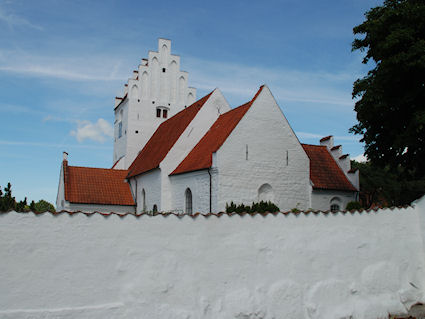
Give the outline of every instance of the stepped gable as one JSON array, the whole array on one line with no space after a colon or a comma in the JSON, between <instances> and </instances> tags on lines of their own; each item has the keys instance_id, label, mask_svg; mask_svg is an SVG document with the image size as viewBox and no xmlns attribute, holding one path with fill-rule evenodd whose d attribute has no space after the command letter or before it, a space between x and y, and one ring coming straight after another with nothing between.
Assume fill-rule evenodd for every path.
<instances>
[{"instance_id":1,"label":"stepped gable","mask_svg":"<svg viewBox=\"0 0 425 319\"><path fill-rule=\"evenodd\" d=\"M64 161L64 174L65 200L72 203L91 204L120 205L135 205L131 192L129 184L124 181L127 174L127 170L108 169L72 166L68 166L66 161Z\"/></svg>"},{"instance_id":2,"label":"stepped gable","mask_svg":"<svg viewBox=\"0 0 425 319\"><path fill-rule=\"evenodd\" d=\"M348 179L342 170L338 165L328 150L326 146L317 145L301 144L310 159L310 178L313 184L314 189L336 190L349 191L357 191Z\"/></svg>"},{"instance_id":3,"label":"stepped gable","mask_svg":"<svg viewBox=\"0 0 425 319\"><path fill-rule=\"evenodd\" d=\"M129 168L127 178L130 178L146 172L159 167L160 163L165 157L181 135L211 95L213 91L202 98L161 124L138 155Z\"/></svg>"},{"instance_id":4,"label":"stepped gable","mask_svg":"<svg viewBox=\"0 0 425 319\"><path fill-rule=\"evenodd\" d=\"M170 175L174 175L209 168L212 166L212 154L218 150L245 114L262 90L264 86L261 86L253 99L249 102L244 104L221 115L219 117L212 126L193 149L187 156Z\"/></svg>"}]
</instances>

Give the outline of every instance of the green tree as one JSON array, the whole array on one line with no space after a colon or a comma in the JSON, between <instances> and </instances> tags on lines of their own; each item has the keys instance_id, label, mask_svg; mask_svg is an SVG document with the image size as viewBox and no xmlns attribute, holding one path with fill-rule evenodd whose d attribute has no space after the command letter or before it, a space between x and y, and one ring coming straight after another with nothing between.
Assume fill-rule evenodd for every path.
<instances>
[{"instance_id":1,"label":"green tree","mask_svg":"<svg viewBox=\"0 0 425 319\"><path fill-rule=\"evenodd\" d=\"M425 177L425 24L425 0L385 0L383 5L373 8L365 14L366 20L353 29L354 34L363 36L355 39L351 49L365 52L363 63L373 62L374 67L366 76L355 81L353 88L353 98L358 98L355 107L358 123L349 130L353 133L363 135L361 141L365 143L365 153L374 166L379 166L394 174L399 182L407 183L406 187L420 186Z\"/></svg>"},{"instance_id":2,"label":"green tree","mask_svg":"<svg viewBox=\"0 0 425 319\"><path fill-rule=\"evenodd\" d=\"M12 195L12 188L10 183L10 181L4 189L4 196L0 186L0 211L7 211L13 209L15 209L16 202L14 197Z\"/></svg>"},{"instance_id":3,"label":"green tree","mask_svg":"<svg viewBox=\"0 0 425 319\"><path fill-rule=\"evenodd\" d=\"M51 212L55 212L55 207L50 203L44 200L39 200L38 202L34 204L34 211L39 212L45 212L47 211Z\"/></svg>"}]
</instances>

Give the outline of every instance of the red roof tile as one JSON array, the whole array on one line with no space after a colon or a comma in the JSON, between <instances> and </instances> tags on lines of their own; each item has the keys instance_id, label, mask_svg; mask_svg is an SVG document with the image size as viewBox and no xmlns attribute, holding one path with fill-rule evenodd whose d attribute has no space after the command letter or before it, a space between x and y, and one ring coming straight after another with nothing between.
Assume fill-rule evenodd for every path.
<instances>
[{"instance_id":1,"label":"red roof tile","mask_svg":"<svg viewBox=\"0 0 425 319\"><path fill-rule=\"evenodd\" d=\"M357 191L349 181L328 150L326 146L302 144L302 145L310 160L310 178L313 184L313 189L325 189L334 190L353 191Z\"/></svg>"},{"instance_id":2,"label":"red roof tile","mask_svg":"<svg viewBox=\"0 0 425 319\"><path fill-rule=\"evenodd\" d=\"M334 136L331 135L329 136L327 136L321 139L320 138L320 142L324 142L324 141L328 140Z\"/></svg>"},{"instance_id":3,"label":"red roof tile","mask_svg":"<svg viewBox=\"0 0 425 319\"><path fill-rule=\"evenodd\" d=\"M170 175L174 175L208 168L212 166L212 153L217 151L221 146L248 110L261 91L263 87L262 85L251 101L227 112L221 115L193 149L187 156Z\"/></svg>"},{"instance_id":4,"label":"red roof tile","mask_svg":"<svg viewBox=\"0 0 425 319\"><path fill-rule=\"evenodd\" d=\"M201 99L192 104L192 105L181 111L161 124L130 166L127 178L133 177L158 167L169 151L208 99L212 93L212 92Z\"/></svg>"},{"instance_id":5,"label":"red roof tile","mask_svg":"<svg viewBox=\"0 0 425 319\"><path fill-rule=\"evenodd\" d=\"M131 192L129 184L124 181L127 174L127 170L108 169L70 166L67 165L67 161L63 161L64 171L65 193L65 199L72 203L96 204L115 205L135 205Z\"/></svg>"}]
</instances>

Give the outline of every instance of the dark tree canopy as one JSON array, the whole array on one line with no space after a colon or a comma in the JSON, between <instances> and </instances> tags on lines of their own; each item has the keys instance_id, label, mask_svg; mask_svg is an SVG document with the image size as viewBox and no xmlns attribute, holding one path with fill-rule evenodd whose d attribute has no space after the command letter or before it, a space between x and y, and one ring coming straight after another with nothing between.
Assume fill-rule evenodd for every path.
<instances>
[{"instance_id":1,"label":"dark tree canopy","mask_svg":"<svg viewBox=\"0 0 425 319\"><path fill-rule=\"evenodd\" d=\"M365 153L373 165L390 168L390 170L404 176L406 180L417 181L425 179L425 15L425 0L386 0L383 5L372 9L365 14L366 20L353 29L355 35L360 35L364 37L355 39L352 45L353 50L358 50L366 52L362 63L374 62L375 67L363 78L356 81L353 88L353 98L359 98L354 107L357 114L358 124L352 127L350 131L363 136L362 140L365 144Z\"/></svg>"}]
</instances>

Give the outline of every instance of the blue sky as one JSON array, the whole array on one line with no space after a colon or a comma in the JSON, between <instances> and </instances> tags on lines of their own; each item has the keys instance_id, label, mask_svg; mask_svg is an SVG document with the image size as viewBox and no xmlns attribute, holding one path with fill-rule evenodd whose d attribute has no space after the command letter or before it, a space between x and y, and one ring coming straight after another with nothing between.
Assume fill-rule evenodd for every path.
<instances>
[{"instance_id":1,"label":"blue sky","mask_svg":"<svg viewBox=\"0 0 425 319\"><path fill-rule=\"evenodd\" d=\"M198 88L198 99L218 86L233 108L251 99L261 83L268 85L300 140L305 143L317 144L321 136L334 135L336 144L342 144L344 151L354 157L364 153L358 137L348 133L348 129L356 123L351 96L352 84L356 79L365 75L369 67L361 64L361 52L351 52L352 28L364 20L364 12L383 2L373 0L293 1L111 1L78 1L46 0L40 1L0 0L0 186L4 187L10 180L15 198L20 200L27 196L29 200L45 199L55 203L63 150L68 152L70 165L101 167L112 167L112 132L114 97L122 95L122 86L149 50L157 50L157 37L172 39L172 52L181 56L182 69L189 72L189 85Z\"/></svg>"}]
</instances>

